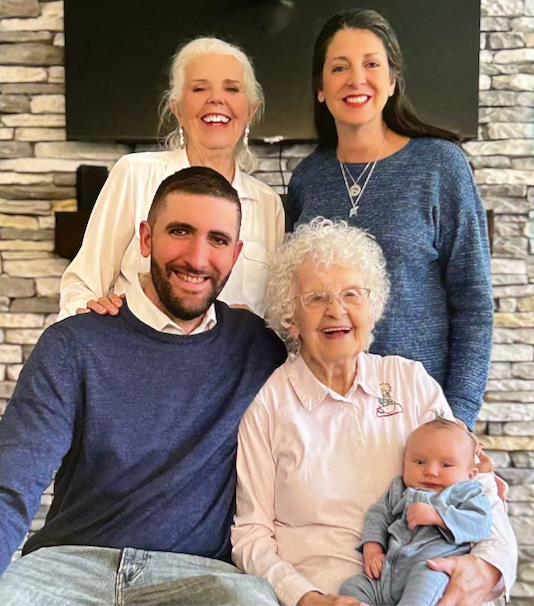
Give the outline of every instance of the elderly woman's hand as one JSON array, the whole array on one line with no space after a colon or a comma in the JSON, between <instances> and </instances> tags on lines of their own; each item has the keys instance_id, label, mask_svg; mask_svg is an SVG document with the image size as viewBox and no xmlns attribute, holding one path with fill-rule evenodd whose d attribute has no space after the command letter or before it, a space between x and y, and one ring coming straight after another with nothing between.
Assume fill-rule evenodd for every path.
<instances>
[{"instance_id":1,"label":"elderly woman's hand","mask_svg":"<svg viewBox=\"0 0 534 606\"><path fill-rule=\"evenodd\" d=\"M444 595L437 606L463 606L467 604L474 606L496 599L502 591L501 574L498 569L475 555L469 554L461 556L453 556L427 561L427 566L433 570L444 572L451 578Z\"/></svg>"},{"instance_id":2,"label":"elderly woman's hand","mask_svg":"<svg viewBox=\"0 0 534 606\"><path fill-rule=\"evenodd\" d=\"M109 314L112 315L117 315L123 303L124 294L119 295L111 294L107 297L100 297L97 301L93 300L88 301L86 308L78 308L76 311L77 314L88 313L92 310L101 315Z\"/></svg>"},{"instance_id":3,"label":"elderly woman's hand","mask_svg":"<svg viewBox=\"0 0 534 606\"><path fill-rule=\"evenodd\" d=\"M323 594L313 591L305 594L301 597L296 606L367 606L365 603L361 602L355 598L348 596L342 596L331 594Z\"/></svg>"}]
</instances>

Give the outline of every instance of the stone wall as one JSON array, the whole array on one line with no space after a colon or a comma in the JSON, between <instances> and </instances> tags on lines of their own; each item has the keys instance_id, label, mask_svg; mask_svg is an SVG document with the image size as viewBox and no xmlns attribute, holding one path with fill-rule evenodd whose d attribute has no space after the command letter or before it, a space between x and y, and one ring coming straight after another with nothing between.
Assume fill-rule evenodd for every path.
<instances>
[{"instance_id":1,"label":"stone wall","mask_svg":"<svg viewBox=\"0 0 534 606\"><path fill-rule=\"evenodd\" d=\"M501 474L510 483L509 511L520 546L519 578L513 590L513 603L519 606L534 603L534 137L534 0L483 0L481 30L480 120L479 139L465 145L487 208L494 212L494 230L492 266L496 307L496 328L491 377L477 429ZM0 415L5 408L23 364L44 328L54 321L58 306L59 279L68 262L53 255L54 211L75 209L75 170L80 163L112 166L121 155L132 150L125 146L66 142L65 127L63 1L3 0L0 4ZM283 176L279 171L278 148L260 145L256 149L261 159L258 177L282 191L299 159L311 152L312 146L287 146L282 155ZM49 490L33 529L40 525L51 495Z\"/></svg>"}]
</instances>

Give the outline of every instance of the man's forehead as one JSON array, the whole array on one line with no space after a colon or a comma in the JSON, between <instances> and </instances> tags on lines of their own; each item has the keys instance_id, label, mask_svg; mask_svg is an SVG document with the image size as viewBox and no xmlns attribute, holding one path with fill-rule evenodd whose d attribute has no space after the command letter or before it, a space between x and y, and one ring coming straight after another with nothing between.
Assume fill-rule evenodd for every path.
<instances>
[{"instance_id":1,"label":"man's forehead","mask_svg":"<svg viewBox=\"0 0 534 606\"><path fill-rule=\"evenodd\" d=\"M219 228L234 226L238 212L237 204L228 199L216 196L205 195L180 192L172 192L165 197L158 219L165 223L185 221L189 223L193 221L202 224L211 223L211 229L217 229L219 223Z\"/></svg>"}]
</instances>

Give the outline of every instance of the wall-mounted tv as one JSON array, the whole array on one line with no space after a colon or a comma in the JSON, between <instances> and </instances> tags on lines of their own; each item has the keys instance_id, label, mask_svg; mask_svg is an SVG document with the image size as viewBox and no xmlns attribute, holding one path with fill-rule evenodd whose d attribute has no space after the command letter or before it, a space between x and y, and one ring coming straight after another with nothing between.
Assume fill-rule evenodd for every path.
<instances>
[{"instance_id":1,"label":"wall-mounted tv","mask_svg":"<svg viewBox=\"0 0 534 606\"><path fill-rule=\"evenodd\" d=\"M339 0L65 0L67 138L77 140L146 143L156 141L159 100L167 85L167 75L170 59L179 45L199 35L214 35L240 45L252 59L266 96L266 113L252 133L255 140L280 136L287 140L311 140L315 139L310 82L311 58L315 37L327 18L338 11L360 5L383 13L396 30L407 65L406 77L409 96L423 118L472 138L477 135L480 0L368 0L364 2Z\"/></svg>"}]
</instances>

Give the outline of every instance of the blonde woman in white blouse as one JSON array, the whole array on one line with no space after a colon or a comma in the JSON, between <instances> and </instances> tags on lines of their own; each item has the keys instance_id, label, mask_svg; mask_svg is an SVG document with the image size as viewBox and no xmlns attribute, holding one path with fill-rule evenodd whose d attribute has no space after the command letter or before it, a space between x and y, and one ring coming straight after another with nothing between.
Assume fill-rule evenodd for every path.
<instances>
[{"instance_id":1,"label":"blonde woman in white blouse","mask_svg":"<svg viewBox=\"0 0 534 606\"><path fill-rule=\"evenodd\" d=\"M283 606L356 606L361 603L353 597L337 595L342 582L362 570L362 559L356 548L361 540L365 512L387 489L394 477L402 473L404 444L410 432L436 415L454 418L440 386L420 363L397 356L382 356L366 353L372 339L372 329L383 313L389 290L383 254L377 243L362 230L321 218L300 226L276 252L266 293L268 323L286 339L293 356L273 373L244 415L239 431L237 463L237 511L232 536L234 563L248 573L267 578ZM514 581L517 546L491 473L478 475L492 506L492 537L477 544L468 555L443 559L440 570L452 572L446 603L479 604L492 589L509 591ZM459 592L459 601L452 600L450 592Z\"/></svg>"},{"instance_id":2,"label":"blonde woman in white blouse","mask_svg":"<svg viewBox=\"0 0 534 606\"><path fill-rule=\"evenodd\" d=\"M118 313L121 301L118 295L126 292L136 275L149 270L148 261L140 255L138 226L146 217L155 192L162 180L174 172L191 165L207 166L216 170L228 179L239 194L243 213L241 235L245 247L220 297L226 303L246 306L260 315L264 313L263 298L267 277L267 259L284 238L284 213L280 198L271 188L246 173L254 168L254 158L248 147L249 124L262 112L263 95L249 60L241 50L217 38L197 38L182 48L172 61L169 91L165 99L165 106L177 119L177 128L167 139L168 151L139 153L123 156L112 169L92 212L80 251L62 277L59 319L91 309L99 313Z\"/></svg>"}]
</instances>

